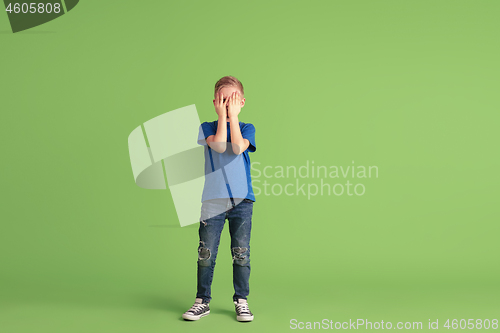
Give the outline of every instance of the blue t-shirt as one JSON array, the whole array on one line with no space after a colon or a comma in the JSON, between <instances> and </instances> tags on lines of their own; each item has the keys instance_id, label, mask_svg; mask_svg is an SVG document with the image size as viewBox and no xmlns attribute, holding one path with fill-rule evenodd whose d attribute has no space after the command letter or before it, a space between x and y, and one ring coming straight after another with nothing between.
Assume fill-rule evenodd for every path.
<instances>
[{"instance_id":1,"label":"blue t-shirt","mask_svg":"<svg viewBox=\"0 0 500 333\"><path fill-rule=\"evenodd\" d=\"M204 150L205 158L205 182L202 197L202 201L220 198L243 198L255 201L255 196L252 187L249 152L256 152L255 135L255 129L254 124L239 122L240 130L243 138L249 140L250 145L242 154L238 155L234 154L232 149L230 131L230 123L227 121L227 140L228 144L224 153L218 153L212 149L207 145L206 140L210 135L215 135L217 131L218 121L202 123L199 130L198 144L205 146Z\"/></svg>"}]
</instances>

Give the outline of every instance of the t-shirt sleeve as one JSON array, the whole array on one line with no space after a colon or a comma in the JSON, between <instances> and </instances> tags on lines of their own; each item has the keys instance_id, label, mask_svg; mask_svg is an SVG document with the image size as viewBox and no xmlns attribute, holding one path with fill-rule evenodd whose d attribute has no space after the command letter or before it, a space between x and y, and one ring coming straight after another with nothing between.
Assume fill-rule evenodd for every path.
<instances>
[{"instance_id":1,"label":"t-shirt sleeve","mask_svg":"<svg viewBox=\"0 0 500 333\"><path fill-rule=\"evenodd\" d=\"M256 151L255 134L255 128L253 124L245 124L245 125L242 130L242 136L244 139L248 139L250 144L248 148L249 153L250 152L254 152Z\"/></svg>"},{"instance_id":2,"label":"t-shirt sleeve","mask_svg":"<svg viewBox=\"0 0 500 333\"><path fill-rule=\"evenodd\" d=\"M210 135L214 135L217 133L216 132L212 126L209 123L205 122L200 125L199 129L198 144L203 145L207 145L206 140Z\"/></svg>"}]
</instances>

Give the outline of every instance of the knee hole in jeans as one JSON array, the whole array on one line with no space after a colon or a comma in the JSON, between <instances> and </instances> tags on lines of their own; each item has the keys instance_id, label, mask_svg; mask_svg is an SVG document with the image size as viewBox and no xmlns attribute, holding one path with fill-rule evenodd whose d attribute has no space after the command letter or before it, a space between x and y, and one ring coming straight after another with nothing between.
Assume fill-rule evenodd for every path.
<instances>
[{"instance_id":1,"label":"knee hole in jeans","mask_svg":"<svg viewBox=\"0 0 500 333\"><path fill-rule=\"evenodd\" d=\"M205 261L207 261L209 258L210 260L211 254L210 249L205 247L205 245L203 241L200 241L200 243L198 251L198 260Z\"/></svg>"},{"instance_id":2,"label":"knee hole in jeans","mask_svg":"<svg viewBox=\"0 0 500 333\"><path fill-rule=\"evenodd\" d=\"M232 249L233 259L233 264L241 265L245 265L249 262L248 255L248 248L237 247L233 247Z\"/></svg>"}]
</instances>

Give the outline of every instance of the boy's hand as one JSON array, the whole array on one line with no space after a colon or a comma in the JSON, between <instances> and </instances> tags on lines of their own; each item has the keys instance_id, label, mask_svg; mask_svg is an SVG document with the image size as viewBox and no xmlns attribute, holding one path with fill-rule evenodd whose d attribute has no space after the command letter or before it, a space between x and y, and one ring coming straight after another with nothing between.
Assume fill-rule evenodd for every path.
<instances>
[{"instance_id":1,"label":"boy's hand","mask_svg":"<svg viewBox=\"0 0 500 333\"><path fill-rule=\"evenodd\" d=\"M235 91L228 99L228 117L231 118L236 118L240 112L241 110L241 102L242 100L240 95L238 91Z\"/></svg>"},{"instance_id":2,"label":"boy's hand","mask_svg":"<svg viewBox=\"0 0 500 333\"><path fill-rule=\"evenodd\" d=\"M224 102L223 96L221 92L218 92L214 101L214 104L216 112L219 118L226 118L227 106L229 99L227 98Z\"/></svg>"}]
</instances>

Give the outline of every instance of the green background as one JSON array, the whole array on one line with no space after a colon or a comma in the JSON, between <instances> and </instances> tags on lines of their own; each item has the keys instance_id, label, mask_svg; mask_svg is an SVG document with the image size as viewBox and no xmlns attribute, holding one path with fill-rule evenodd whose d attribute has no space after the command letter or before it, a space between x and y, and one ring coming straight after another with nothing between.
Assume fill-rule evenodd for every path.
<instances>
[{"instance_id":1,"label":"green background","mask_svg":"<svg viewBox=\"0 0 500 333\"><path fill-rule=\"evenodd\" d=\"M12 35L6 13L0 14L2 159L1 167L0 296L1 332L169 332L290 331L290 319L308 322L326 319L343 322L360 318L375 322L421 321L426 332L429 319L439 319L441 330L446 319L500 319L498 194L499 92L499 1L263 1L231 2L109 1L85 0L66 15L38 27ZM180 228L169 191L141 189L134 183L126 140L132 130L152 117L195 103L202 122L216 120L212 103L214 83L223 75L234 75L244 83L246 102L239 120L255 124L257 149L250 158L262 166L302 166L308 161L327 166L377 165L380 177L364 180L367 192L362 196L257 196L253 216L251 293L248 298L255 320L249 324L235 322L229 237L227 228L223 231L214 278L210 315L197 322L184 322L180 315L193 304L196 290L197 226ZM273 183L288 184L291 179L270 179Z\"/></svg>"}]
</instances>

